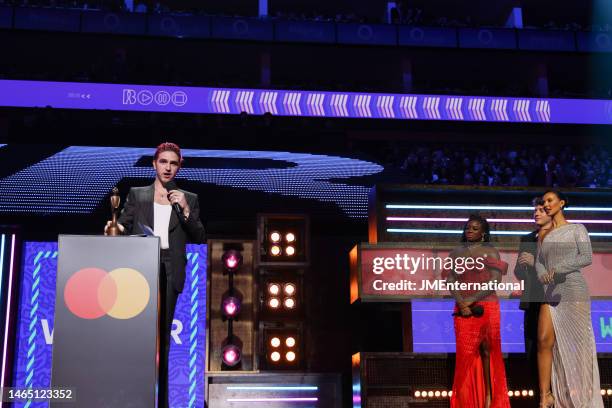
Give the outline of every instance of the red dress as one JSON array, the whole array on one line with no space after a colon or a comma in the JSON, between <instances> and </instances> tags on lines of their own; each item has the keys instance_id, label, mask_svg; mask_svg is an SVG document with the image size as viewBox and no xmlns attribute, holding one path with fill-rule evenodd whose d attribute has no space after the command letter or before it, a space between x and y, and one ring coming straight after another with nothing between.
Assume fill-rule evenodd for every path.
<instances>
[{"instance_id":1,"label":"red dress","mask_svg":"<svg viewBox=\"0 0 612 408\"><path fill-rule=\"evenodd\" d=\"M480 353L480 345L485 341L489 347L489 360L491 384L491 408L510 408L504 364L501 348L500 319L500 308L497 294L493 293L475 303L482 306L485 313L479 317L465 317L455 316L454 321L456 340L456 364L450 404L452 408L478 408L485 407L485 381ZM504 261L495 259L485 258L485 267L479 270L475 268L456 275L459 282L488 282L491 278L491 269L501 270L502 275L506 273L508 266ZM474 293L469 291L460 292L464 297ZM459 308L455 307L455 313Z\"/></svg>"}]
</instances>

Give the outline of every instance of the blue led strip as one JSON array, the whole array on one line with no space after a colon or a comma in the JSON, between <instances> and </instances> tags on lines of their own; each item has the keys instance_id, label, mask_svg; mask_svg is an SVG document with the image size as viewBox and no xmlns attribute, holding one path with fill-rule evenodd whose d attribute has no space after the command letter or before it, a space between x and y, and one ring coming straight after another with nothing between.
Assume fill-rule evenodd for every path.
<instances>
[{"instance_id":1,"label":"blue led strip","mask_svg":"<svg viewBox=\"0 0 612 408\"><path fill-rule=\"evenodd\" d=\"M260 115L266 113L283 116L335 117L390 119L443 120L489 122L545 123L603 124L612 124L612 100L533 98L399 94L354 92L338 92L227 88L148 86L125 84L78 83L35 81L0 80L0 106L19 107L51 106L55 108L198 113L211 114L239 114L243 112Z\"/></svg>"},{"instance_id":2,"label":"blue led strip","mask_svg":"<svg viewBox=\"0 0 612 408\"><path fill-rule=\"evenodd\" d=\"M198 315L197 311L198 305L198 289L197 285L198 281L198 277L197 273L199 268L197 261L198 253L188 253L187 258L191 268L191 272L190 272L192 279L191 286L190 307L190 334L189 338L190 342L189 355L189 408L193 407L196 401L196 390L197 380L196 382L197 368L196 362L197 356L196 352L197 342L197 328L196 324L198 319Z\"/></svg>"},{"instance_id":3,"label":"blue led strip","mask_svg":"<svg viewBox=\"0 0 612 408\"><path fill-rule=\"evenodd\" d=\"M38 322L38 315L37 313L39 305L40 286L41 277L40 279L41 262L50 257L53 259L57 258L57 251L48 251L39 251L34 259L33 281L31 290L30 305L31 305L27 356L28 360L26 367L26 371L25 388L31 388L33 385L36 342L35 343L37 332L36 325ZM28 400L24 406L24 408L29 408L32 403L32 400Z\"/></svg>"},{"instance_id":4,"label":"blue led strip","mask_svg":"<svg viewBox=\"0 0 612 408\"><path fill-rule=\"evenodd\" d=\"M3 280L4 270L4 259L6 239L6 235L2 233L1 237L0 248L0 303L2 302L3 294L3 290L4 288L2 284ZM9 322L5 322L6 325Z\"/></svg>"},{"instance_id":5,"label":"blue led strip","mask_svg":"<svg viewBox=\"0 0 612 408\"><path fill-rule=\"evenodd\" d=\"M350 217L366 217L368 187L351 183L351 179L376 174L383 170L383 166L362 160L335 156L265 151L182 150L186 157L222 159L243 159L247 168L182 168L177 180L186 180L222 186L316 200L326 203L335 203L343 213ZM0 179L0 212L41 213L91 213L123 178L154 180L154 170L148 166L136 166L140 158L147 155L152 156L154 149L146 148L93 147L73 146L12 175ZM270 168L248 169L250 160L275 160L281 165ZM108 165L108 157L113 157L113 166Z\"/></svg>"}]
</instances>

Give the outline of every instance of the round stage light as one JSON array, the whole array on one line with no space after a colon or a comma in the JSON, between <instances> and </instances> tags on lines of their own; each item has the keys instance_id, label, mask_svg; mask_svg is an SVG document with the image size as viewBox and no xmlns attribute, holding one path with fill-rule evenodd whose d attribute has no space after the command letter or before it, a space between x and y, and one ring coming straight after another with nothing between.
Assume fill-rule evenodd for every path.
<instances>
[{"instance_id":1,"label":"round stage light","mask_svg":"<svg viewBox=\"0 0 612 408\"><path fill-rule=\"evenodd\" d=\"M242 255L239 251L235 250L228 250L223 254L222 259L224 265L226 269L231 272L235 272L239 268L242 263L243 259Z\"/></svg>"},{"instance_id":2,"label":"round stage light","mask_svg":"<svg viewBox=\"0 0 612 408\"><path fill-rule=\"evenodd\" d=\"M223 299L222 306L222 312L226 318L232 318L237 316L240 311L241 307L241 301L237 298L233 296L230 296Z\"/></svg>"},{"instance_id":3,"label":"round stage light","mask_svg":"<svg viewBox=\"0 0 612 408\"><path fill-rule=\"evenodd\" d=\"M284 300L284 304L285 308L289 309L293 309L295 306L295 300L292 298L287 298Z\"/></svg>"},{"instance_id":4,"label":"round stage light","mask_svg":"<svg viewBox=\"0 0 612 408\"><path fill-rule=\"evenodd\" d=\"M280 306L280 302L278 298L271 298L268 303L269 307L276 309Z\"/></svg>"},{"instance_id":5,"label":"round stage light","mask_svg":"<svg viewBox=\"0 0 612 408\"><path fill-rule=\"evenodd\" d=\"M290 362L291 362L295 361L296 357L296 354L294 352L290 351L286 353L286 360Z\"/></svg>"},{"instance_id":6,"label":"round stage light","mask_svg":"<svg viewBox=\"0 0 612 408\"><path fill-rule=\"evenodd\" d=\"M291 243L295 241L296 239L296 237L294 233L289 232L289 233L286 234L285 238L288 243Z\"/></svg>"},{"instance_id":7,"label":"round stage light","mask_svg":"<svg viewBox=\"0 0 612 408\"><path fill-rule=\"evenodd\" d=\"M452 391L452 390L448 392L448 396L451 397L452 397L453 392Z\"/></svg>"},{"instance_id":8,"label":"round stage light","mask_svg":"<svg viewBox=\"0 0 612 408\"><path fill-rule=\"evenodd\" d=\"M276 243L280 242L281 238L281 234L277 231L274 231L270 233L270 241L274 243Z\"/></svg>"},{"instance_id":9,"label":"round stage light","mask_svg":"<svg viewBox=\"0 0 612 408\"><path fill-rule=\"evenodd\" d=\"M224 364L230 367L237 365L240 361L241 357L241 351L236 345L232 344L227 344L229 345L224 346L222 350L222 359Z\"/></svg>"},{"instance_id":10,"label":"round stage light","mask_svg":"<svg viewBox=\"0 0 612 408\"><path fill-rule=\"evenodd\" d=\"M416 391L414 395L415 395L416 398L419 398L421 394L420 391Z\"/></svg>"},{"instance_id":11,"label":"round stage light","mask_svg":"<svg viewBox=\"0 0 612 408\"><path fill-rule=\"evenodd\" d=\"M432 391L430 391L427 393L428 397L432 397L434 396L434 392Z\"/></svg>"},{"instance_id":12,"label":"round stage light","mask_svg":"<svg viewBox=\"0 0 612 408\"><path fill-rule=\"evenodd\" d=\"M436 396L434 397L440 397L441 393L440 391L435 391L434 395Z\"/></svg>"},{"instance_id":13,"label":"round stage light","mask_svg":"<svg viewBox=\"0 0 612 408\"><path fill-rule=\"evenodd\" d=\"M281 250L280 246L276 245L274 245L270 248L270 252L272 256L278 256L281 254Z\"/></svg>"},{"instance_id":14,"label":"round stage light","mask_svg":"<svg viewBox=\"0 0 612 408\"><path fill-rule=\"evenodd\" d=\"M606 390L604 389L603 388L600 392L602 396L605 396L606 394Z\"/></svg>"},{"instance_id":15,"label":"round stage light","mask_svg":"<svg viewBox=\"0 0 612 408\"><path fill-rule=\"evenodd\" d=\"M533 390L529 390L528 393L529 396L532 397L534 396L534 392Z\"/></svg>"},{"instance_id":16,"label":"round stage light","mask_svg":"<svg viewBox=\"0 0 612 408\"><path fill-rule=\"evenodd\" d=\"M295 253L295 248L292 246L287 246L285 250L287 256L293 256Z\"/></svg>"},{"instance_id":17,"label":"round stage light","mask_svg":"<svg viewBox=\"0 0 612 408\"><path fill-rule=\"evenodd\" d=\"M511 397L513 396L513 391L508 391L508 396Z\"/></svg>"},{"instance_id":18,"label":"round stage light","mask_svg":"<svg viewBox=\"0 0 612 408\"><path fill-rule=\"evenodd\" d=\"M279 285L274 283L275 284L270 284L268 287L268 292L272 295L278 295L280 291L280 287Z\"/></svg>"},{"instance_id":19,"label":"round stage light","mask_svg":"<svg viewBox=\"0 0 612 408\"><path fill-rule=\"evenodd\" d=\"M608 396L612 395L612 389L607 389L607 394Z\"/></svg>"},{"instance_id":20,"label":"round stage light","mask_svg":"<svg viewBox=\"0 0 612 408\"><path fill-rule=\"evenodd\" d=\"M528 395L528 391L526 390L522 390L521 394L523 397L527 397Z\"/></svg>"},{"instance_id":21,"label":"round stage light","mask_svg":"<svg viewBox=\"0 0 612 408\"><path fill-rule=\"evenodd\" d=\"M296 292L296 287L294 284L290 283L284 285L284 291L286 295L291 296Z\"/></svg>"},{"instance_id":22,"label":"round stage light","mask_svg":"<svg viewBox=\"0 0 612 408\"><path fill-rule=\"evenodd\" d=\"M276 348L280 346L281 342L281 340L277 337L275 337L271 339L270 343L272 347Z\"/></svg>"},{"instance_id":23,"label":"round stage light","mask_svg":"<svg viewBox=\"0 0 612 408\"><path fill-rule=\"evenodd\" d=\"M271 353L270 357L273 362L277 362L279 361L281 357L280 353L275 351L276 352Z\"/></svg>"},{"instance_id":24,"label":"round stage light","mask_svg":"<svg viewBox=\"0 0 612 408\"><path fill-rule=\"evenodd\" d=\"M446 390L442 391L441 395L443 396L441 397L447 397L448 394Z\"/></svg>"},{"instance_id":25,"label":"round stage light","mask_svg":"<svg viewBox=\"0 0 612 408\"><path fill-rule=\"evenodd\" d=\"M296 343L296 342L295 338L291 337L288 337L285 342L286 346L290 348L294 347Z\"/></svg>"}]
</instances>

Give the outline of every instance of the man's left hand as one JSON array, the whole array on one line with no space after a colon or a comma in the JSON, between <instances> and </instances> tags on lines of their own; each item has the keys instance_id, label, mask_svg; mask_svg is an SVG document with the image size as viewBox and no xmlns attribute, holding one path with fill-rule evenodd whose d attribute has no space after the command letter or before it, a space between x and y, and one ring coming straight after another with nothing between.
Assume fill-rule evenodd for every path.
<instances>
[{"instance_id":1,"label":"man's left hand","mask_svg":"<svg viewBox=\"0 0 612 408\"><path fill-rule=\"evenodd\" d=\"M188 216L190 210L184 193L178 190L171 190L169 193L169 197L168 197L171 204L173 204L177 203L182 209L186 217Z\"/></svg>"}]
</instances>

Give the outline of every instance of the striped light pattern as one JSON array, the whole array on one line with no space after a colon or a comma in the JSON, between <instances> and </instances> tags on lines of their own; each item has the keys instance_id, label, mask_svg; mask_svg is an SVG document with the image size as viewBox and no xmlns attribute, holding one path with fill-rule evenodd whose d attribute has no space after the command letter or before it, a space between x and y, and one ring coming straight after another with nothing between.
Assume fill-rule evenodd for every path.
<instances>
[{"instance_id":1,"label":"striped light pattern","mask_svg":"<svg viewBox=\"0 0 612 408\"><path fill-rule=\"evenodd\" d=\"M398 233L413 234L417 233L428 234L454 234L459 235L463 233L463 230L437 229L421 229L399 228L387 228L386 231L392 233ZM534 231L491 231L491 235L526 235ZM589 235L599 237L612 237L612 233L591 232Z\"/></svg>"},{"instance_id":2,"label":"striped light pattern","mask_svg":"<svg viewBox=\"0 0 612 408\"><path fill-rule=\"evenodd\" d=\"M5 234L1 234L0 251L0 288L3 289L1 284L4 280L4 275L7 271L9 275L7 283L7 293L5 299L3 290L0 291L0 298L3 302L6 298L6 312L4 324L4 339L2 353L2 370L0 382L0 385L4 385L6 380L5 376L7 359L7 353L9 333L10 321L12 312L11 308L13 292L12 294L14 266L15 264L15 256L16 234L10 234L10 256L8 265L8 269L4 267L5 263L5 254L7 251L7 239L9 235ZM0 400L0 407L5 406L4 402Z\"/></svg>"},{"instance_id":3,"label":"striped light pattern","mask_svg":"<svg viewBox=\"0 0 612 408\"><path fill-rule=\"evenodd\" d=\"M230 398L225 401L230 402L273 402L271 403L278 402L317 402L319 398L315 397L298 397L294 398L288 397L280 397L276 398L270 397L268 398Z\"/></svg>"},{"instance_id":4,"label":"striped light pattern","mask_svg":"<svg viewBox=\"0 0 612 408\"><path fill-rule=\"evenodd\" d=\"M225 388L228 390L255 391L318 391L319 387L315 386L229 386Z\"/></svg>"},{"instance_id":5,"label":"striped light pattern","mask_svg":"<svg viewBox=\"0 0 612 408\"><path fill-rule=\"evenodd\" d=\"M612 117L609 113L610 100L496 97L441 95L352 92L330 92L306 90L287 90L167 86L10 80L0 80L0 106L13 107L28 107L51 106L62 109L73 109L192 113L211 114L239 114L243 112L258 115L269 113L282 116L343 117L354 118L438 120L490 122L601 124L612 124Z\"/></svg>"}]
</instances>

